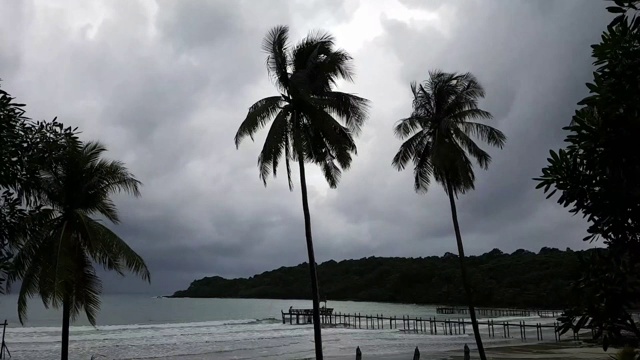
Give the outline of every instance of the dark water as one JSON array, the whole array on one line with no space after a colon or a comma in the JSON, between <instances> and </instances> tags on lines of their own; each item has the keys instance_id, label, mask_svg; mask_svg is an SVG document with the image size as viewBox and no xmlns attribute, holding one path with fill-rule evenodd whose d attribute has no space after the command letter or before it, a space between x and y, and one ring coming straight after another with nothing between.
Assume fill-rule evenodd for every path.
<instances>
[{"instance_id":1,"label":"dark water","mask_svg":"<svg viewBox=\"0 0 640 360\"><path fill-rule=\"evenodd\" d=\"M70 358L87 360L94 356L105 356L97 359L178 359L182 360L221 359L300 359L314 357L313 328L307 325L282 325L281 312L291 307L311 307L310 301L238 299L170 299L120 295L104 297L96 328L90 326L84 317L79 319L71 327ZM415 346L419 346L422 354L443 355L448 351L461 349L465 343L473 344L473 338L468 335L445 336L441 335L407 334L397 330L362 330L342 328L323 328L323 344L327 358L352 358L358 345L368 357L388 358L392 355L406 354L409 359ZM19 325L16 312L16 296L10 295L0 297L0 315L9 321L6 338L13 359L59 359L61 313L56 310L46 310L37 299L30 303L28 320L24 327ZM330 301L328 306L343 313L382 314L389 316L411 315L426 318L435 316L435 307L427 306L373 303ZM504 343L505 339L487 339L487 342ZM541 319L528 319L535 323Z\"/></svg>"}]
</instances>

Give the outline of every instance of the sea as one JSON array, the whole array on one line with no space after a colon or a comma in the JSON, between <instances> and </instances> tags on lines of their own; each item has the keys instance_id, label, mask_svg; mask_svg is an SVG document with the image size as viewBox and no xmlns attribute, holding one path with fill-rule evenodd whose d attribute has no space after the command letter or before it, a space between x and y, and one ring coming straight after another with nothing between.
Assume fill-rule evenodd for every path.
<instances>
[{"instance_id":1,"label":"sea","mask_svg":"<svg viewBox=\"0 0 640 360\"><path fill-rule=\"evenodd\" d=\"M70 330L70 360L147 359L187 360L222 359L260 359L264 360L309 359L314 357L313 326L282 324L281 312L291 308L311 308L311 302L307 300L217 299L160 298L136 295L104 295L96 327L91 326L83 315L75 320ZM409 333L396 329L373 330L338 327L322 328L323 347L326 359L354 359L356 347L361 349L364 359L410 359L417 345L424 359L447 359L453 350L461 354L465 343L472 349L476 346L469 325L466 335L436 335ZM17 318L17 297L12 294L0 296L0 320L7 319L5 342L13 360L60 359L61 311L54 309L46 309L37 298L29 302L28 318L23 327ZM340 301L329 301L327 305L340 313L383 314L387 316L402 316L458 318L454 315L436 315L436 306ZM500 336L489 338L486 329L481 329L486 347L522 343L516 329L511 330L516 339L505 339ZM503 321L535 323L554 320L550 319L508 317L493 319L497 323ZM536 341L535 328L528 338ZM553 339L553 333L548 333L545 339ZM496 325L495 332L503 331Z\"/></svg>"}]
</instances>

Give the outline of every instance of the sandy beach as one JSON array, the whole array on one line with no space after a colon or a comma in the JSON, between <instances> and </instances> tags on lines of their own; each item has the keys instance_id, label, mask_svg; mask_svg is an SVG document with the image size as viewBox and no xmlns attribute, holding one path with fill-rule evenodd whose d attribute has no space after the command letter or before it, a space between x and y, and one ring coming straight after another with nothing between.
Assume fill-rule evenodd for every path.
<instances>
[{"instance_id":1,"label":"sandy beach","mask_svg":"<svg viewBox=\"0 0 640 360\"><path fill-rule=\"evenodd\" d=\"M551 360L574 359L609 359L610 355L615 354L616 349L611 349L605 353L600 346L588 344L580 342L568 342L512 345L501 347L495 347L486 349L488 359L500 360L507 359L546 359ZM462 351L460 351L460 355L456 354L452 354L448 359L455 360L463 360ZM477 358L477 354L474 358L472 350L471 359Z\"/></svg>"},{"instance_id":2,"label":"sandy beach","mask_svg":"<svg viewBox=\"0 0 640 360\"><path fill-rule=\"evenodd\" d=\"M486 351L488 359L499 360L524 359L522 360L533 359L559 360L570 359L594 359L609 360L611 355L615 354L618 349L611 349L607 352L604 352L601 347L581 342L568 341L559 343L515 344L503 346L488 347ZM364 355L362 359L379 360L404 360L411 359L413 355L412 349L407 349L407 354L371 355ZM420 358L432 360L463 360L463 349L457 351L452 351L438 355L424 355ZM341 360L354 359L355 355L346 355L337 357L327 357L333 360ZM471 351L471 359L479 359L473 348Z\"/></svg>"}]
</instances>

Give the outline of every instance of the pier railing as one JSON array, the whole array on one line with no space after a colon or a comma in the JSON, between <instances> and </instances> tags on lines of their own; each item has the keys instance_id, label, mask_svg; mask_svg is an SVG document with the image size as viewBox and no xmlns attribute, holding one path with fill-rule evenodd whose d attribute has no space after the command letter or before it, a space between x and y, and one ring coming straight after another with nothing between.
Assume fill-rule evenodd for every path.
<instances>
[{"instance_id":1,"label":"pier railing","mask_svg":"<svg viewBox=\"0 0 640 360\"><path fill-rule=\"evenodd\" d=\"M438 319L434 317L425 318L405 316L399 317L395 316L371 315L357 313L351 314L345 314L337 312L329 314L321 314L320 321L325 326L337 326L349 328L377 330L390 329L396 329L409 333L420 333L434 335L457 335L466 334L468 329L472 333L470 321L463 319ZM477 322L481 329L486 329L489 337L513 338L517 336L526 342L528 335L533 339L532 332L535 328L535 337L537 341L550 340L544 338L553 336L553 340L560 341L560 335L558 331L559 323L555 322L550 324L505 321L497 322L492 319ZM300 325L313 323L313 316L305 314L282 312L282 324ZM575 333L572 338L578 339L579 334Z\"/></svg>"},{"instance_id":2,"label":"pier railing","mask_svg":"<svg viewBox=\"0 0 640 360\"><path fill-rule=\"evenodd\" d=\"M563 312L559 310L537 310L527 309L505 308L476 308L476 314L485 317L499 317L512 316L523 317L538 316L542 318L558 318ZM462 314L467 315L469 312L468 307L458 306L444 306L436 308L436 314L446 314L450 315L457 314Z\"/></svg>"}]
</instances>

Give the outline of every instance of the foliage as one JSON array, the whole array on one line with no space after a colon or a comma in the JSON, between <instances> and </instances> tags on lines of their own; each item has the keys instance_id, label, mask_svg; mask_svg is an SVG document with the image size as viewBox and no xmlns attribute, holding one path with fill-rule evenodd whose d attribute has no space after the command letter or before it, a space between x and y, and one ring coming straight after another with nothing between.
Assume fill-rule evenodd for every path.
<instances>
[{"instance_id":1,"label":"foliage","mask_svg":"<svg viewBox=\"0 0 640 360\"><path fill-rule=\"evenodd\" d=\"M11 253L9 249L9 243L15 238L26 233L29 229L25 224L25 218L35 214L41 209L36 194L38 190L40 170L43 166L57 162L67 143L77 140L76 129L66 128L55 119L51 121L33 121L25 116L24 104L16 103L14 98L7 92L0 88L0 157L0 213L0 286L2 284L10 265Z\"/></svg>"},{"instance_id":2,"label":"foliage","mask_svg":"<svg viewBox=\"0 0 640 360\"><path fill-rule=\"evenodd\" d=\"M640 332L628 310L637 308L640 303L640 283L638 277L640 270L640 265L631 261L629 257L621 258L617 256L612 256L611 252L601 249L591 253L581 261L582 276L574 285L574 289L570 298L574 300L559 320L563 324L560 330L562 335L570 330L577 331L586 327L595 329L595 339L601 339L605 350L612 344L624 343L630 335L639 336Z\"/></svg>"},{"instance_id":3,"label":"foliage","mask_svg":"<svg viewBox=\"0 0 640 360\"><path fill-rule=\"evenodd\" d=\"M637 15L639 1L617 0L606 10L619 15L608 25L600 43L592 46L595 69L593 82L586 84L591 94L577 104L583 107L576 111L570 125L564 128L569 133L565 140L567 147L558 151L551 151L548 166L543 169L536 188L543 188L548 198L559 192L558 202L575 214L581 214L589 221L588 235L584 240L593 241L601 238L610 250L604 255L593 255L585 273L580 280L574 298L579 301L565 313L563 331L576 330L588 326L595 329L597 337L602 339L604 350L613 342L620 342L629 333L639 338L640 332L628 312L635 306L640 295L637 279L640 244L640 147L637 140L640 135L640 21Z\"/></svg>"},{"instance_id":4,"label":"foliage","mask_svg":"<svg viewBox=\"0 0 640 360\"><path fill-rule=\"evenodd\" d=\"M603 34L601 43L593 46L593 55L597 68L594 74L594 82L586 84L592 94L578 103L585 106L576 112L570 125L564 129L569 132L565 140L568 148L550 152L549 165L543 169L537 186L547 192L549 197L560 191L558 202L574 213L582 213L590 223L588 241L602 237L606 244L616 247L638 249L640 242L640 150L637 140L640 134L640 86L640 19L635 16L630 20L626 15L618 16ZM616 14L624 9L618 6L610 7Z\"/></svg>"},{"instance_id":5,"label":"foliage","mask_svg":"<svg viewBox=\"0 0 640 360\"><path fill-rule=\"evenodd\" d=\"M260 129L272 122L258 161L260 176L266 187L266 180L270 172L276 177L278 164L284 156L289 187L293 188L290 161L297 161L300 169L300 180L311 286L313 295L314 336L316 359L323 360L322 349L317 278L307 195L304 163L309 162L319 165L330 187L335 188L343 170L348 168L357 149L353 138L360 130L367 116L368 100L354 95L332 90L339 79L353 81L350 55L341 49L336 49L334 38L329 34L320 32L312 33L292 47L288 40L289 31L287 26L277 26L268 33L263 44L263 49L267 54L267 69L281 95L264 98L251 106L235 137L236 147L247 136L251 137Z\"/></svg>"},{"instance_id":6,"label":"foliage","mask_svg":"<svg viewBox=\"0 0 640 360\"><path fill-rule=\"evenodd\" d=\"M395 127L394 132L401 139L406 139L393 159L393 166L402 171L410 160L414 165L414 186L417 191L427 192L432 175L438 183L442 184L446 192L451 185L454 194L463 193L474 188L475 175L470 157L474 159L485 170L488 166L492 158L475 143L472 137L478 138L493 146L502 148L506 140L505 135L495 128L472 120L477 119L490 119L492 114L478 108L478 99L484 97L484 90L471 73L453 74L438 71L429 72L429 79L422 84L412 83L413 101L413 111L410 117L400 120Z\"/></svg>"},{"instance_id":7,"label":"foliage","mask_svg":"<svg viewBox=\"0 0 640 360\"><path fill-rule=\"evenodd\" d=\"M19 293L18 308L20 321L25 322L27 310L27 299L36 296L41 298L46 307L69 304L72 319L84 310L91 324L95 326L95 318L100 302L101 283L95 272L94 263L123 275L125 270L129 270L149 281L149 273L143 260L120 238L100 221L91 216L98 215L114 223L119 223L117 210L110 197L115 192L124 191L135 196L139 195L139 183L120 162L100 158L105 149L101 144L94 142L83 143L75 142L68 145L60 162L42 169L37 197L43 206L42 210L27 218L27 222L37 222L39 226L27 236L20 237L14 246L16 250L9 282L22 281Z\"/></svg>"},{"instance_id":8,"label":"foliage","mask_svg":"<svg viewBox=\"0 0 640 360\"><path fill-rule=\"evenodd\" d=\"M466 305L466 298L461 284L458 257L450 252L441 257L409 258L392 258L370 257L357 260L328 261L317 266L323 297L332 300L371 301L405 303ZM590 254L593 250L575 252L568 249L564 251L551 248L542 248L538 254L521 249L507 255L496 249L479 256L468 256L467 261L476 304L480 306L559 309L565 307L570 298L570 283L580 276L580 257ZM291 267L284 267L247 278L241 278L228 280L217 276L203 278L192 282L188 289L176 292L173 296L180 297L263 298L294 299L310 299L307 282L306 263Z\"/></svg>"},{"instance_id":9,"label":"foliage","mask_svg":"<svg viewBox=\"0 0 640 360\"><path fill-rule=\"evenodd\" d=\"M368 100L355 95L332 90L339 79L353 81L353 74L350 55L341 49L335 49L335 40L331 35L322 32L312 33L292 47L288 41L288 26L277 26L270 31L263 44L263 50L268 53L267 68L280 94L259 100L249 108L248 114L235 135L236 147L247 136L252 139L255 133L272 121L271 126L258 160L260 177L265 183L270 172L276 177L278 164L284 156L290 189L292 185L290 161L303 160L319 165L331 188L336 187L341 174L341 169L347 169L351 165L352 155L357 151L353 136L359 132L367 116Z\"/></svg>"},{"instance_id":10,"label":"foliage","mask_svg":"<svg viewBox=\"0 0 640 360\"><path fill-rule=\"evenodd\" d=\"M458 222L455 199L458 195L474 188L475 176L471 157L484 169L487 169L491 159L490 155L478 146L472 137L478 138L493 146L502 148L506 140L505 134L491 126L471 120L492 118L490 113L478 108L478 100L484 96L484 90L472 74L452 74L439 71L429 72L429 79L420 85L412 82L411 86L414 97L411 117L399 121L395 128L395 134L400 138L406 140L400 147L392 162L398 170L403 170L410 160L414 163L414 187L416 191L424 192L428 190L432 177L442 185L449 198L460 263L461 281L467 297L467 303L480 358L485 360L486 357L479 332L465 261L464 248Z\"/></svg>"}]
</instances>

